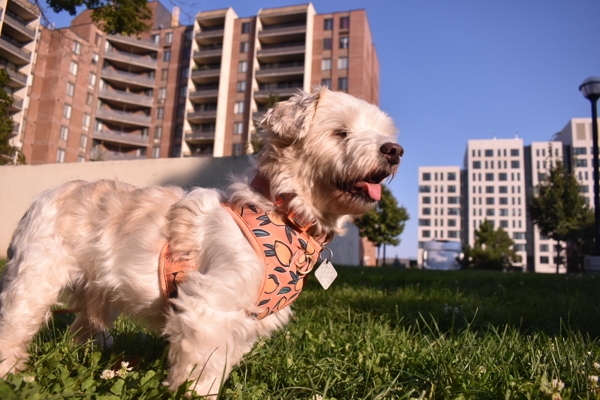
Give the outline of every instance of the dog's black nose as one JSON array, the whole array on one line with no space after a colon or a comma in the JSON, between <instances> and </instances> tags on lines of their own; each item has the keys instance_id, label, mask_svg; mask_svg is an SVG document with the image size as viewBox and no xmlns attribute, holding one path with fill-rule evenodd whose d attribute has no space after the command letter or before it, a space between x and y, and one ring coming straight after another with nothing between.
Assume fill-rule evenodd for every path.
<instances>
[{"instance_id":1,"label":"dog's black nose","mask_svg":"<svg viewBox=\"0 0 600 400\"><path fill-rule=\"evenodd\" d=\"M380 149L381 152L390 164L394 165L399 164L400 160L404 153L403 147L396 143L390 142L383 144Z\"/></svg>"}]
</instances>

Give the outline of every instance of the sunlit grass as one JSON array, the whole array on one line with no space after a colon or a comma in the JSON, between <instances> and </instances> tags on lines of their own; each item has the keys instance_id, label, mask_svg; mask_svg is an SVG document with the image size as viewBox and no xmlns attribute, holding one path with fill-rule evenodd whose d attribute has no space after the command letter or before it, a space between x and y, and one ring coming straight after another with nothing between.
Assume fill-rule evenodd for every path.
<instances>
[{"instance_id":1,"label":"sunlit grass","mask_svg":"<svg viewBox=\"0 0 600 400\"><path fill-rule=\"evenodd\" d=\"M220 394L221 399L526 399L530 398L599 399L595 377L600 375L600 299L597 288L600 278L593 275L564 276L463 271L442 272L338 267L340 276L328 291L323 291L313 279L295 305L297 318L283 330L258 343L233 372ZM185 388L173 394L160 384L166 375L166 341L125 319L119 319L114 331L115 343L113 349L100 351L89 345L72 347L65 332L73 316L61 315L35 339L31 349L33 356L28 370L0 383L0 399L69 398L107 399L157 399L182 398ZM134 370L108 379L100 378L104 370L120 370L122 361L128 361Z\"/></svg>"}]
</instances>

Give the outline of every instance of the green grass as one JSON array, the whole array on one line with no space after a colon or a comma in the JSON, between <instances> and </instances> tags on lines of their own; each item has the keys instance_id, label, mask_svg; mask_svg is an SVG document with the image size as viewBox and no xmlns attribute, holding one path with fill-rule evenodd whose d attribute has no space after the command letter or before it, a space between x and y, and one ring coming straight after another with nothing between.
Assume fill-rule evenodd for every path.
<instances>
[{"instance_id":1,"label":"green grass","mask_svg":"<svg viewBox=\"0 0 600 400\"><path fill-rule=\"evenodd\" d=\"M600 391L589 377L600 376L600 275L564 276L467 271L441 272L379 268L338 268L339 278L328 291L322 290L313 278L295 305L297 318L283 330L258 343L233 372L220 393L220 399L537 399L600 399ZM173 394L159 384L166 375L166 342L126 319L119 319L114 330L115 347L102 351L90 345L72 346L65 333L73 315L60 315L34 340L29 370L0 382L0 399L76 398L93 399L160 399L183 398L184 388ZM118 370L121 360L130 361L134 368L123 377L100 379L102 372L108 369Z\"/></svg>"}]
</instances>

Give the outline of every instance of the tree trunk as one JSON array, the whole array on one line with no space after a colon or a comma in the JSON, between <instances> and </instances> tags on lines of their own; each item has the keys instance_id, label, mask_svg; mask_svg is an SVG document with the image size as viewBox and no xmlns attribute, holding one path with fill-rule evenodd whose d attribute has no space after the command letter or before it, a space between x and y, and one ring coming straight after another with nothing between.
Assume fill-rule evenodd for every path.
<instances>
[{"instance_id":1,"label":"tree trunk","mask_svg":"<svg viewBox=\"0 0 600 400\"><path fill-rule=\"evenodd\" d=\"M386 247L384 243L383 245L383 251L382 266L386 266Z\"/></svg>"}]
</instances>

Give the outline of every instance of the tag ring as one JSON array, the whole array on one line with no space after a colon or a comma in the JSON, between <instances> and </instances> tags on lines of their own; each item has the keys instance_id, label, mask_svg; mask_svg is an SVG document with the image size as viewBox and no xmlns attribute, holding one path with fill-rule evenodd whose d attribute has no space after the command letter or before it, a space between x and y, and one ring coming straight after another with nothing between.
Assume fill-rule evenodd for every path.
<instances>
[{"instance_id":1,"label":"tag ring","mask_svg":"<svg viewBox=\"0 0 600 400\"><path fill-rule=\"evenodd\" d=\"M331 261L333 257L333 252L330 248L323 246L323 250L322 251L319 255L320 262L321 261ZM324 259L322 255L324 250L328 250L330 252L330 256L331 257Z\"/></svg>"}]
</instances>

